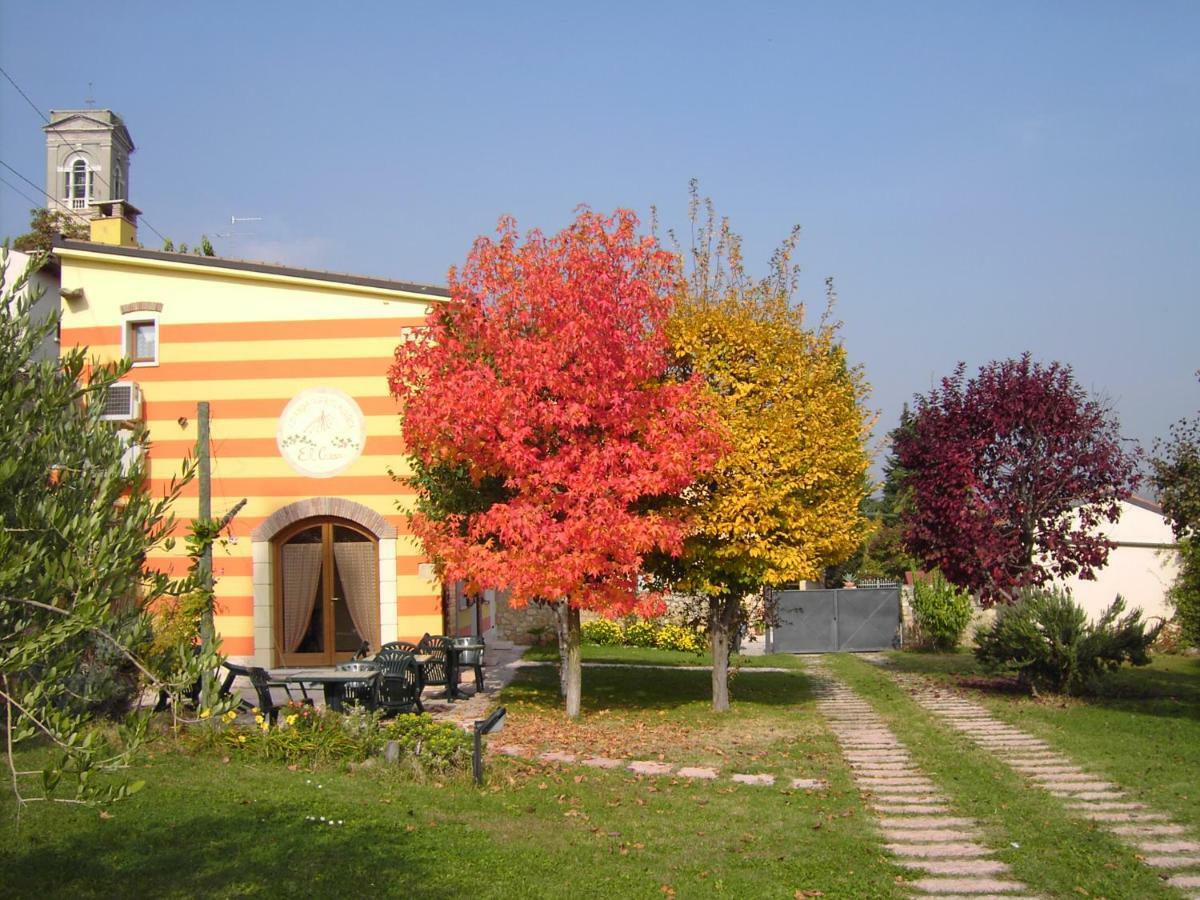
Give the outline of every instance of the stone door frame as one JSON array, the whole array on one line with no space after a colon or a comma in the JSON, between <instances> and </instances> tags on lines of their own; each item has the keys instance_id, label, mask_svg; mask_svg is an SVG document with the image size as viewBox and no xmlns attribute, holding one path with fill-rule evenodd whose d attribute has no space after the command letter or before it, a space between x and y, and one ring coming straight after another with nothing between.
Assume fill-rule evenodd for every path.
<instances>
[{"instance_id":1,"label":"stone door frame","mask_svg":"<svg viewBox=\"0 0 1200 900\"><path fill-rule=\"evenodd\" d=\"M251 532L254 649L253 664L265 667L274 667L276 658L275 611L275 582L273 541L284 530L305 520L331 517L344 519L354 523L374 536L378 544L378 560L381 644L396 640L398 627L396 557L398 535L396 528L377 512L359 503L337 497L317 497L294 502L279 509Z\"/></svg>"}]
</instances>

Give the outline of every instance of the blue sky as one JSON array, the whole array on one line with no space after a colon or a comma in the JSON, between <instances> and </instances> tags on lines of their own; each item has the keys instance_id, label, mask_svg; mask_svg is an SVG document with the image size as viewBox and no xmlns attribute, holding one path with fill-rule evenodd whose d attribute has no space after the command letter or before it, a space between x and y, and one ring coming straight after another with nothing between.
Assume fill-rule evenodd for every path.
<instances>
[{"instance_id":1,"label":"blue sky","mask_svg":"<svg viewBox=\"0 0 1200 900\"><path fill-rule=\"evenodd\" d=\"M157 231L189 244L206 232L225 255L438 283L501 214L515 214L522 227L560 228L581 202L600 210L657 207L665 225L681 225L691 176L745 237L748 260L760 268L794 223L801 224L802 299L819 311L824 277L835 276L848 353L867 370L882 432L893 426L902 403L965 360L968 366L1024 352L1071 364L1084 387L1111 400L1127 436L1148 443L1200 404L1200 3L1055 2L490 4L298 3L116 4L0 2L0 63L41 109L82 107L87 96L123 115L136 143L130 195ZM42 121L9 84L0 79L0 159L40 185L44 175ZM0 183L0 235L23 231L30 203ZM262 218L232 227L230 216ZM32 193L6 169L3 178Z\"/></svg>"}]
</instances>

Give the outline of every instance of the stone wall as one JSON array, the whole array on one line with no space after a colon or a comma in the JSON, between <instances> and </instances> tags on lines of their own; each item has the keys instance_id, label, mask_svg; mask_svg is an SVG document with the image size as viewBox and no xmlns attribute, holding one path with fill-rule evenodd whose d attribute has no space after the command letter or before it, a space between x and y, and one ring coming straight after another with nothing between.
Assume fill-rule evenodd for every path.
<instances>
[{"instance_id":1,"label":"stone wall","mask_svg":"<svg viewBox=\"0 0 1200 900\"><path fill-rule=\"evenodd\" d=\"M521 608L512 608L507 601L507 596L497 596L496 611L496 628L501 639L524 645L540 642L545 643L554 643L556 639L555 616L551 607L541 604L531 603Z\"/></svg>"}]
</instances>

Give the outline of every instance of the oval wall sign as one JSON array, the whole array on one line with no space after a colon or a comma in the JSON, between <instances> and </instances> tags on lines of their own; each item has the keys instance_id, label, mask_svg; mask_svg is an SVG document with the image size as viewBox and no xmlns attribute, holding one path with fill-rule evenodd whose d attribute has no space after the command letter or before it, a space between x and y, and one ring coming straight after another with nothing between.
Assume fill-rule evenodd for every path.
<instances>
[{"instance_id":1,"label":"oval wall sign","mask_svg":"<svg viewBox=\"0 0 1200 900\"><path fill-rule=\"evenodd\" d=\"M332 477L345 469L361 455L365 442L365 421L361 409L352 397L335 388L310 388L299 393L286 405L278 420L277 443L280 454L297 473L314 478Z\"/></svg>"}]
</instances>

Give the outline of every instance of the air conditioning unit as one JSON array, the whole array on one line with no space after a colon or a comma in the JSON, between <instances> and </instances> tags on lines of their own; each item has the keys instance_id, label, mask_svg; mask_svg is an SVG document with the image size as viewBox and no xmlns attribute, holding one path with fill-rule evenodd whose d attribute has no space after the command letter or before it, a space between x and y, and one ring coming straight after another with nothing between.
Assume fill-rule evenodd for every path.
<instances>
[{"instance_id":1,"label":"air conditioning unit","mask_svg":"<svg viewBox=\"0 0 1200 900\"><path fill-rule=\"evenodd\" d=\"M106 393L101 418L107 421L136 421L142 419L142 394L138 385L132 382L118 381L109 386Z\"/></svg>"}]
</instances>

